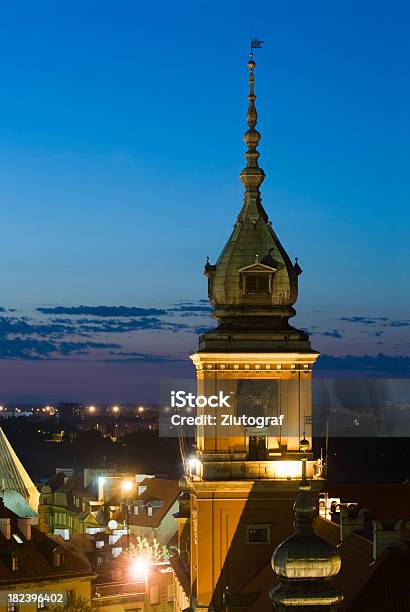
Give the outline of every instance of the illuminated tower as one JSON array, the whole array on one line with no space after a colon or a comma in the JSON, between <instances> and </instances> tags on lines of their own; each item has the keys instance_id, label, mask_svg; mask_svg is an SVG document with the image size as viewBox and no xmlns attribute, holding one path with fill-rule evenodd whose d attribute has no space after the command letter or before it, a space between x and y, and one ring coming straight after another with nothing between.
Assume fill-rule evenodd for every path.
<instances>
[{"instance_id":1,"label":"illuminated tower","mask_svg":"<svg viewBox=\"0 0 410 612\"><path fill-rule=\"evenodd\" d=\"M312 350L307 333L290 326L289 319L294 316L301 269L297 261L292 262L276 235L262 205L260 188L266 173L258 166L260 133L256 130L257 117L254 88L255 63L251 51L249 63L249 106L247 116L248 129L244 136L246 165L239 176L245 188L244 202L231 235L215 265L206 262L204 272L208 279L209 299L214 309L212 317L218 321L218 327L200 337L198 352L191 356L196 367L198 395L211 396L220 391L230 398L230 408L221 410L231 418L243 415L284 417L282 426L223 425L219 416L221 408L198 408L198 414L218 417L215 424L197 426L196 453L187 466L187 480L190 492L191 536L190 562L192 606L195 610L221 609L228 592L231 599L243 597L242 591L251 577L269 561L273 548L289 533L292 522L292 506L302 473L302 455L306 458L307 477L313 489L317 491L321 483L321 462L313 458L311 431L311 369L319 353Z\"/></svg>"}]
</instances>

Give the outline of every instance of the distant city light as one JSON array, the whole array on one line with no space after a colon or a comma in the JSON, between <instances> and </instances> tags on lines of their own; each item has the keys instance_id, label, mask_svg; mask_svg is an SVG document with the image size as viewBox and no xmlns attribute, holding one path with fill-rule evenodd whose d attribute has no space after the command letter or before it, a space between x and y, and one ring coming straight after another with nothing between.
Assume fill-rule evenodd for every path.
<instances>
[{"instance_id":1,"label":"distant city light","mask_svg":"<svg viewBox=\"0 0 410 612\"><path fill-rule=\"evenodd\" d=\"M114 413L118 413L119 411L119 407L120 406L117 405L113 406L112 410Z\"/></svg>"},{"instance_id":2,"label":"distant city light","mask_svg":"<svg viewBox=\"0 0 410 612\"><path fill-rule=\"evenodd\" d=\"M96 407L94 405L90 405L88 408L88 409L90 413L94 413L96 411Z\"/></svg>"},{"instance_id":3,"label":"distant city light","mask_svg":"<svg viewBox=\"0 0 410 612\"><path fill-rule=\"evenodd\" d=\"M135 580L139 580L144 579L148 576L149 572L149 560L144 557L138 557L131 561L130 570L131 577Z\"/></svg>"},{"instance_id":4,"label":"distant city light","mask_svg":"<svg viewBox=\"0 0 410 612\"><path fill-rule=\"evenodd\" d=\"M0 412L4 410L4 407L2 406L0 406Z\"/></svg>"},{"instance_id":5,"label":"distant city light","mask_svg":"<svg viewBox=\"0 0 410 612\"><path fill-rule=\"evenodd\" d=\"M138 408L138 412L140 413L144 412L145 409L144 406L139 406Z\"/></svg>"},{"instance_id":6,"label":"distant city light","mask_svg":"<svg viewBox=\"0 0 410 612\"><path fill-rule=\"evenodd\" d=\"M99 483L100 485L104 485L106 481L105 477L101 476L99 478Z\"/></svg>"}]
</instances>

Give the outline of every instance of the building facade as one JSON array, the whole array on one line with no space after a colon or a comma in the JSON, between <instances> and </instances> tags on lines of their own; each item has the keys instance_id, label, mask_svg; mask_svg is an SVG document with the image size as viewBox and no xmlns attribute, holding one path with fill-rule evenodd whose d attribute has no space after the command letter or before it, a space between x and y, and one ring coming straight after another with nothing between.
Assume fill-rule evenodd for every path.
<instances>
[{"instance_id":1,"label":"building facade","mask_svg":"<svg viewBox=\"0 0 410 612\"><path fill-rule=\"evenodd\" d=\"M63 544L48 537L32 524L32 519L19 517L5 506L1 500L0 505L0 589L3 596L0 602L0 612L17 612L21 610L31 611L56 605L68 605L70 600L81 599L91 603L91 580L95 577L90 565ZM43 603L21 601L22 593L44 595L46 599ZM46 598L57 593L63 599L51 602Z\"/></svg>"}]
</instances>

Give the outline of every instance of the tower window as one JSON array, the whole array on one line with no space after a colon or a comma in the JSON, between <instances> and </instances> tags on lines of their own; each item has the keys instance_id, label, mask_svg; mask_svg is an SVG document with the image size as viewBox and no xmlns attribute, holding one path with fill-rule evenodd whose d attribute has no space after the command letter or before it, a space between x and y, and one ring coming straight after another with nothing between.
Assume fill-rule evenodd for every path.
<instances>
[{"instance_id":1,"label":"tower window","mask_svg":"<svg viewBox=\"0 0 410 612\"><path fill-rule=\"evenodd\" d=\"M247 543L256 543L254 544L263 543L270 543L270 525L248 525L247 528L247 540L246 538Z\"/></svg>"},{"instance_id":2,"label":"tower window","mask_svg":"<svg viewBox=\"0 0 410 612\"><path fill-rule=\"evenodd\" d=\"M266 294L270 293L270 274L262 273L249 273L245 275L245 292L248 294Z\"/></svg>"}]
</instances>

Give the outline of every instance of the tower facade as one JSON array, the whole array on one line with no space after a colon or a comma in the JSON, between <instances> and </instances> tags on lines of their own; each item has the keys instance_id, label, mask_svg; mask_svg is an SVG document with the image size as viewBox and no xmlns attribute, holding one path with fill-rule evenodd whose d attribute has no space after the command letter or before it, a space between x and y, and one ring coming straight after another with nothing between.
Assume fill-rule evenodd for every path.
<instances>
[{"instance_id":1,"label":"tower facade","mask_svg":"<svg viewBox=\"0 0 410 612\"><path fill-rule=\"evenodd\" d=\"M200 337L198 351L191 356L197 372L197 393L207 397L220 394L230 399L223 409L224 419L220 418L221 408L198 408L199 423L197 429L195 455L187 466L186 481L190 496L190 556L191 606L193 610L230 610L227 601L252 599L251 579L269 560L274 546L279 544L291 530L293 501L302 475L302 458L306 465L306 477L314 491L321 487L322 463L313 457L311 429L311 382L312 368L318 353L312 349L307 333L290 326L289 319L295 315L294 305L298 294L298 278L302 271L296 259L293 264L276 235L262 203L260 189L266 173L258 165L260 133L256 130L257 116L255 104L254 77L255 63L251 52L249 62L248 128L244 136L246 164L240 175L245 191L243 204L231 235L216 263L206 262L204 272L208 280L208 295L218 327Z\"/></svg>"}]
</instances>

